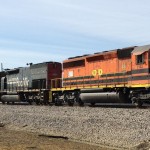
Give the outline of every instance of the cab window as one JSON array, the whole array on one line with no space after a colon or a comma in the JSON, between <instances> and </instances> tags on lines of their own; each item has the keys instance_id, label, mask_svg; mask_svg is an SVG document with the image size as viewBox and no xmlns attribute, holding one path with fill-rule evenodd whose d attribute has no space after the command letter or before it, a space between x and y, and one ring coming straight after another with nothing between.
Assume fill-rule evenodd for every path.
<instances>
[{"instance_id":1,"label":"cab window","mask_svg":"<svg viewBox=\"0 0 150 150\"><path fill-rule=\"evenodd\" d=\"M142 53L141 55L137 55L137 64L143 64L144 62L144 55Z\"/></svg>"}]
</instances>

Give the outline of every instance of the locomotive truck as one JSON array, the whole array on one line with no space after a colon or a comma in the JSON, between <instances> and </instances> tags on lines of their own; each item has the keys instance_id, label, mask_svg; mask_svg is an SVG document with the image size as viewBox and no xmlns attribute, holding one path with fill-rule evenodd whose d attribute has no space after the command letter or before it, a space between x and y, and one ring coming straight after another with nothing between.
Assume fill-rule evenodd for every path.
<instances>
[{"instance_id":1,"label":"locomotive truck","mask_svg":"<svg viewBox=\"0 0 150 150\"><path fill-rule=\"evenodd\" d=\"M57 62L49 62L38 64L34 64L29 67L17 68L18 69L8 70L0 73L1 82L1 86L0 97L3 103L7 102L26 101L30 103L34 102L38 104L44 104L53 103L56 105L61 105L66 102L68 105L73 106L75 102L82 106L85 103L89 103L94 106L97 103L133 103L139 107L144 103L150 102L150 45L146 45L144 46L136 46L95 53L94 54L72 57L64 60L62 64Z\"/></svg>"}]
</instances>

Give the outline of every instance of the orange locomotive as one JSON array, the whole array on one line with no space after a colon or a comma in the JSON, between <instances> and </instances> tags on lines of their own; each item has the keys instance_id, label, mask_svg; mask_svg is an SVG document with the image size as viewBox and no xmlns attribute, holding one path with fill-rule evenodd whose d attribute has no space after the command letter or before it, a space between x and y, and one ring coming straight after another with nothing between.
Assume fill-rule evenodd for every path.
<instances>
[{"instance_id":1,"label":"orange locomotive","mask_svg":"<svg viewBox=\"0 0 150 150\"><path fill-rule=\"evenodd\" d=\"M150 102L150 89L149 91L150 83L150 45L145 46L135 47L131 47L119 49L97 53L91 55L87 55L74 57L68 59L63 62L63 70L62 87L57 86L61 79L56 79L52 81L52 87L51 94L53 101L57 105L59 105L66 101L70 106L77 102L81 105L85 103L90 103L93 105L96 103L116 103L132 102L138 106L140 106L145 102Z\"/></svg>"}]
</instances>

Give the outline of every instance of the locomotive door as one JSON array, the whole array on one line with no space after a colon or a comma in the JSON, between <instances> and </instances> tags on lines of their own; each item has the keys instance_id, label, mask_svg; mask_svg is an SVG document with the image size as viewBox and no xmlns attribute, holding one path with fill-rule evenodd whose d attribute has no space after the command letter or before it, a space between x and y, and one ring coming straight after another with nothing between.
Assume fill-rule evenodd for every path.
<instances>
[{"instance_id":1,"label":"locomotive door","mask_svg":"<svg viewBox=\"0 0 150 150\"><path fill-rule=\"evenodd\" d=\"M87 68L90 76L89 80L91 80L89 82L90 86L94 83L91 81L95 78L95 74L94 73L96 69L95 70L95 65L93 61L91 62L89 62L87 66L89 67Z\"/></svg>"},{"instance_id":2,"label":"locomotive door","mask_svg":"<svg viewBox=\"0 0 150 150\"><path fill-rule=\"evenodd\" d=\"M88 69L84 71L88 72L89 76L90 74L89 81L90 86L93 85L97 85L99 81L99 76L98 71L100 67L100 65L99 61L91 61L93 62L88 62L87 68L85 69ZM95 81L96 82L93 81L94 79Z\"/></svg>"},{"instance_id":3,"label":"locomotive door","mask_svg":"<svg viewBox=\"0 0 150 150\"><path fill-rule=\"evenodd\" d=\"M128 74L131 70L131 59L129 58L125 59L120 59L118 65L118 77L117 75L118 84L123 84L125 87L128 82L129 77Z\"/></svg>"}]
</instances>

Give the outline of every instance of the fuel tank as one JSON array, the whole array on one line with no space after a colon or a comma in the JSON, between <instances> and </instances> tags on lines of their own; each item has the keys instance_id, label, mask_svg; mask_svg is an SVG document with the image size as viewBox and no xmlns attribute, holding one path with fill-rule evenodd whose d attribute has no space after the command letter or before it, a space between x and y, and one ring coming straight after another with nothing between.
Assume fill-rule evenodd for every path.
<instances>
[{"instance_id":1,"label":"fuel tank","mask_svg":"<svg viewBox=\"0 0 150 150\"><path fill-rule=\"evenodd\" d=\"M126 98L124 94L121 92L103 92L99 93L81 93L80 95L80 99L85 103L124 103L126 102Z\"/></svg>"},{"instance_id":2,"label":"fuel tank","mask_svg":"<svg viewBox=\"0 0 150 150\"><path fill-rule=\"evenodd\" d=\"M20 100L20 96L18 95L4 95L1 97L1 101L6 102L19 102Z\"/></svg>"}]
</instances>

